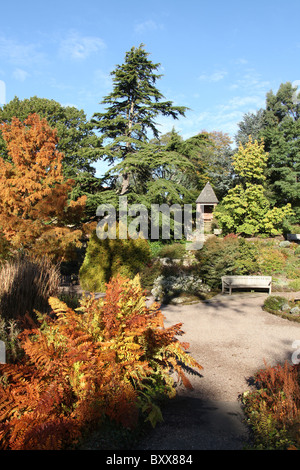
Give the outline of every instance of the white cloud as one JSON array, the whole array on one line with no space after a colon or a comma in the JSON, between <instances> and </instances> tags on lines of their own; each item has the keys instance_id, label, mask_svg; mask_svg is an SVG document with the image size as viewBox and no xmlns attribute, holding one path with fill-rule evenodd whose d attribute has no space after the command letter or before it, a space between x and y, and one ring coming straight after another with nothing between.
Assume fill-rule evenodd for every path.
<instances>
[{"instance_id":1,"label":"white cloud","mask_svg":"<svg viewBox=\"0 0 300 470\"><path fill-rule=\"evenodd\" d=\"M26 80L26 79L30 74L26 71L22 69L18 68L16 68L13 72L13 78L17 80L18 81L22 82Z\"/></svg>"},{"instance_id":2,"label":"white cloud","mask_svg":"<svg viewBox=\"0 0 300 470\"><path fill-rule=\"evenodd\" d=\"M149 20L136 24L134 31L137 33L144 33L150 31L162 30L163 29L163 25L156 22L152 20Z\"/></svg>"},{"instance_id":3,"label":"white cloud","mask_svg":"<svg viewBox=\"0 0 300 470\"><path fill-rule=\"evenodd\" d=\"M75 31L71 31L66 38L61 41L59 52L62 57L67 57L72 59L81 60L85 59L92 54L96 53L100 50L104 49L106 46L104 42L100 37L92 36L83 36Z\"/></svg>"},{"instance_id":4,"label":"white cloud","mask_svg":"<svg viewBox=\"0 0 300 470\"><path fill-rule=\"evenodd\" d=\"M236 96L230 99L227 103L228 104L220 105L220 109L224 111L229 110L233 110L245 107L247 106L247 107L251 106L257 109L263 107L265 102L264 95L263 97L259 95L253 95L249 96Z\"/></svg>"},{"instance_id":5,"label":"white cloud","mask_svg":"<svg viewBox=\"0 0 300 470\"><path fill-rule=\"evenodd\" d=\"M9 62L19 66L32 64L38 62L43 58L43 54L40 53L38 49L40 47L36 44L32 43L30 44L20 43L13 39L11 39L1 36L0 39L0 57L5 60L8 60Z\"/></svg>"},{"instance_id":6,"label":"white cloud","mask_svg":"<svg viewBox=\"0 0 300 470\"><path fill-rule=\"evenodd\" d=\"M248 63L249 62L245 59L243 58L239 58L235 60L234 59L233 63L239 65L244 65Z\"/></svg>"},{"instance_id":7,"label":"white cloud","mask_svg":"<svg viewBox=\"0 0 300 470\"><path fill-rule=\"evenodd\" d=\"M230 85L230 89L235 89L260 90L266 90L266 88L270 87L270 82L261 80L261 76L253 69L246 69L243 75L239 78L235 80L235 82Z\"/></svg>"},{"instance_id":8,"label":"white cloud","mask_svg":"<svg viewBox=\"0 0 300 470\"><path fill-rule=\"evenodd\" d=\"M227 74L227 71L223 70L219 70L221 71L217 71L211 74L203 74L199 76L199 80L201 80L211 82L217 82L223 79L224 79Z\"/></svg>"}]
</instances>

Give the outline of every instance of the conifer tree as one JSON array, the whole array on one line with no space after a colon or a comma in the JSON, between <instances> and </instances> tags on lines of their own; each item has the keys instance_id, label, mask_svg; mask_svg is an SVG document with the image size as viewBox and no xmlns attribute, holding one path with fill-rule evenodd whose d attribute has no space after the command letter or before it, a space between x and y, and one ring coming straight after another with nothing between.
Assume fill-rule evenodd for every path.
<instances>
[{"instance_id":1,"label":"conifer tree","mask_svg":"<svg viewBox=\"0 0 300 470\"><path fill-rule=\"evenodd\" d=\"M239 181L234 188L230 189L220 205L216 209L214 213L224 233L237 233L249 236L260 234L276 235L282 233L285 224L294 214L289 203L281 207L272 207L265 194L264 186L263 185L266 179L264 173L267 163L268 155L264 150L264 143L253 142L250 136L248 142L245 146L241 145L233 157L233 167Z\"/></svg>"},{"instance_id":2,"label":"conifer tree","mask_svg":"<svg viewBox=\"0 0 300 470\"><path fill-rule=\"evenodd\" d=\"M151 178L151 170L161 156L161 150L149 143L151 137L158 139L160 134L156 120L157 116L170 116L176 120L180 115L184 116L187 108L173 105L172 101L165 101L163 96L156 86L156 82L162 76L157 73L160 64L154 63L148 58L149 54L145 51L143 43L138 47L132 47L130 51L126 53L124 64L116 66L115 70L111 72L113 79L113 91L103 99L102 104L106 105L105 112L94 114L92 121L96 129L101 132L104 145L102 153L105 160L112 164L118 165L106 174L112 191L108 195L111 199L117 193L121 195L129 193L134 185L136 190L145 194L147 181Z\"/></svg>"},{"instance_id":3,"label":"conifer tree","mask_svg":"<svg viewBox=\"0 0 300 470\"><path fill-rule=\"evenodd\" d=\"M296 89L292 87L292 83L289 82L281 84L276 94L271 91L267 93L266 102L266 108L263 115L263 128L260 134L263 138L265 143L265 149L269 154L268 168L266 173L267 181L272 192L271 201L281 206L289 202L297 215L295 221L299 220L300 212L300 108L299 100L295 99Z\"/></svg>"}]
</instances>

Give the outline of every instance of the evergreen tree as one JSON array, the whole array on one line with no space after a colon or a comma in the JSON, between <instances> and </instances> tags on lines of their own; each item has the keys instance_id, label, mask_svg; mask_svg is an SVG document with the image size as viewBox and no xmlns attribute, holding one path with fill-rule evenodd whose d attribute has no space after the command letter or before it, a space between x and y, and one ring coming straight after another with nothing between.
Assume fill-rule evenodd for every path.
<instances>
[{"instance_id":1,"label":"evergreen tree","mask_svg":"<svg viewBox=\"0 0 300 470\"><path fill-rule=\"evenodd\" d=\"M271 207L270 203L265 194L264 186L263 185L266 179L264 172L267 164L268 155L264 150L264 145L249 137L248 143L245 146L241 145L233 157L233 164L234 170L238 178L238 184L233 188L228 191L228 193L217 207L214 213L224 233L239 233L248 236L256 235L261 233L271 235L276 235L282 232L287 226L287 222L290 217L294 215L289 203L282 207Z\"/></svg>"},{"instance_id":2,"label":"evergreen tree","mask_svg":"<svg viewBox=\"0 0 300 470\"><path fill-rule=\"evenodd\" d=\"M296 89L292 87L291 82L280 85L278 92L275 94L271 91L267 94L266 101L266 107L263 117L263 129L260 134L264 139L265 149L269 154L268 166L266 175L268 183L272 192L272 202L281 206L290 202L299 220L300 212L300 105L294 98L294 94Z\"/></svg>"},{"instance_id":3,"label":"evergreen tree","mask_svg":"<svg viewBox=\"0 0 300 470\"><path fill-rule=\"evenodd\" d=\"M237 124L239 128L237 133L235 137L235 140L237 147L241 144L244 145L248 142L250 135L254 139L258 140L260 136L260 132L262 131L264 123L263 122L264 109L260 109L255 113L248 113L244 114L242 121Z\"/></svg>"},{"instance_id":4,"label":"evergreen tree","mask_svg":"<svg viewBox=\"0 0 300 470\"><path fill-rule=\"evenodd\" d=\"M148 192L147 182L155 180L157 186L156 191L164 191L162 181L156 179L153 173L154 168L166 167L166 152L154 143L149 142L151 136L158 140L160 133L155 119L159 116L170 116L176 119L180 116L185 116L186 107L173 106L172 101L163 101L163 96L157 88L155 83L162 76L156 73L160 64L150 61L142 43L138 48L133 47L130 51L126 53L124 64L116 66L115 70L111 72L113 79L113 91L103 99L102 104L106 105L105 111L101 113L95 113L92 120L95 127L101 133L103 144L102 157L115 167L105 175L109 190L103 196L103 200L113 200L117 194L132 196L135 201L137 194L144 195ZM177 162L173 161L175 167Z\"/></svg>"}]
</instances>

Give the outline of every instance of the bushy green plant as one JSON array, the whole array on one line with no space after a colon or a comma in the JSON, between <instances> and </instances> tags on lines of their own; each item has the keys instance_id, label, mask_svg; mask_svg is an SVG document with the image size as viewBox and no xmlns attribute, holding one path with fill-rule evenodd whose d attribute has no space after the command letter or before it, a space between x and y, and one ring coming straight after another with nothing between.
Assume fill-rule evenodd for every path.
<instances>
[{"instance_id":1,"label":"bushy green plant","mask_svg":"<svg viewBox=\"0 0 300 470\"><path fill-rule=\"evenodd\" d=\"M195 255L199 263L198 269L200 276L206 284L213 288L219 288L221 284L221 277L225 275L243 275L256 273L258 269L257 256L258 258L258 251L256 245L234 235L230 235L223 238L211 238L206 241L203 248L197 251Z\"/></svg>"},{"instance_id":2,"label":"bushy green plant","mask_svg":"<svg viewBox=\"0 0 300 470\"><path fill-rule=\"evenodd\" d=\"M140 272L141 285L145 290L150 291L152 289L155 279L161 275L163 271L163 267L159 260L155 262L151 262L144 267Z\"/></svg>"},{"instance_id":3,"label":"bushy green plant","mask_svg":"<svg viewBox=\"0 0 300 470\"><path fill-rule=\"evenodd\" d=\"M281 311L282 308L286 305L288 305L287 299L283 297L279 296L268 296L265 300L263 306L264 309L274 311Z\"/></svg>"},{"instance_id":4,"label":"bushy green plant","mask_svg":"<svg viewBox=\"0 0 300 470\"><path fill-rule=\"evenodd\" d=\"M272 275L276 273L282 272L286 264L286 255L279 249L275 247L265 246L262 244L257 244L259 255L257 261L259 268L260 273L263 275Z\"/></svg>"},{"instance_id":5,"label":"bushy green plant","mask_svg":"<svg viewBox=\"0 0 300 470\"><path fill-rule=\"evenodd\" d=\"M293 265L288 266L286 270L286 275L288 279L300 279L300 267L292 264Z\"/></svg>"},{"instance_id":6,"label":"bushy green plant","mask_svg":"<svg viewBox=\"0 0 300 470\"><path fill-rule=\"evenodd\" d=\"M152 258L156 258L161 250L163 246L162 242L159 240L155 240L157 241L148 241L150 249L151 255Z\"/></svg>"},{"instance_id":7,"label":"bushy green plant","mask_svg":"<svg viewBox=\"0 0 300 470\"><path fill-rule=\"evenodd\" d=\"M140 238L136 239L122 239L118 238L118 232L116 239L107 238L102 240L98 238L96 232L93 232L87 246L86 254L82 265L79 272L80 282L83 289L96 292L105 291L105 284L114 276L118 274L132 279L145 265L151 258L151 254L148 241Z\"/></svg>"},{"instance_id":8,"label":"bushy green plant","mask_svg":"<svg viewBox=\"0 0 300 470\"><path fill-rule=\"evenodd\" d=\"M162 258L178 259L182 259L186 253L187 251L185 248L185 244L178 243L174 243L169 245L164 245L161 249L159 253L159 257Z\"/></svg>"},{"instance_id":9,"label":"bushy green plant","mask_svg":"<svg viewBox=\"0 0 300 470\"><path fill-rule=\"evenodd\" d=\"M296 279L292 281L290 281L289 285L289 289L290 288L294 291L300 291L300 279Z\"/></svg>"}]
</instances>

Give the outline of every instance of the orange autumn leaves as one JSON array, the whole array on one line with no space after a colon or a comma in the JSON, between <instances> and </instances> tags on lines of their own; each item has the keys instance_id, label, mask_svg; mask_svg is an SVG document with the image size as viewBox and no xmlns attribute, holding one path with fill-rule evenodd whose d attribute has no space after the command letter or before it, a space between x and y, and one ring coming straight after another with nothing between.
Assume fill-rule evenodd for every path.
<instances>
[{"instance_id":1,"label":"orange autumn leaves","mask_svg":"<svg viewBox=\"0 0 300 470\"><path fill-rule=\"evenodd\" d=\"M13 247L27 249L36 254L46 254L55 259L67 259L76 245L80 244L81 230L75 228L85 207L85 197L69 202L68 195L73 183L72 179L65 182L62 171L63 154L56 149L58 141L56 130L51 128L45 119L41 119L37 114L32 114L23 122L14 117L11 123L3 123L0 128L7 147L10 159L9 161L0 158L0 230ZM72 228L67 226L72 224Z\"/></svg>"}]
</instances>

